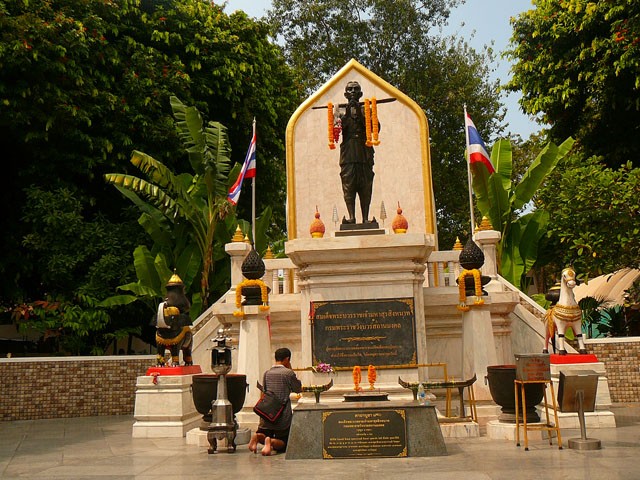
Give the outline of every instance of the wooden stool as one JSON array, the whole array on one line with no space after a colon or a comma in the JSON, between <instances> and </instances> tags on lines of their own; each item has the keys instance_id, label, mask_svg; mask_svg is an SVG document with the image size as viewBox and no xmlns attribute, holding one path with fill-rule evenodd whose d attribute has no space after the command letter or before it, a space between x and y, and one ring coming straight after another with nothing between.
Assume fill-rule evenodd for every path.
<instances>
[{"instance_id":1,"label":"wooden stool","mask_svg":"<svg viewBox=\"0 0 640 480\"><path fill-rule=\"evenodd\" d=\"M516 445L520 447L520 441L519 434L520 430L519 409L519 398L521 395L522 401L523 424L524 430L524 441L525 451L528 451L528 441L527 430L543 430L548 432L550 446L552 443L551 431L556 431L558 439L558 448L562 450L562 442L557 411L557 404L553 386L551 380L539 380L533 381L515 380L514 385L516 405L515 413L516 417ZM542 383L544 391L544 401L546 421L545 425L527 425L526 412L525 384ZM550 386L555 424L551 425L549 417L549 409L547 399L547 385Z\"/></svg>"}]
</instances>

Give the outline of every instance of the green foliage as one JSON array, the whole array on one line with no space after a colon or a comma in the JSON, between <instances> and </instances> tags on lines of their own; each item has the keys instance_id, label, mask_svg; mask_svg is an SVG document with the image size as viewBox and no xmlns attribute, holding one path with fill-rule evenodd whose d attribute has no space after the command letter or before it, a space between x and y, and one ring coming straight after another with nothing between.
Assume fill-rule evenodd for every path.
<instances>
[{"instance_id":1,"label":"green foliage","mask_svg":"<svg viewBox=\"0 0 640 480\"><path fill-rule=\"evenodd\" d=\"M473 185L478 207L483 215L488 217L494 229L501 231L502 237L498 250L498 256L500 260L500 273L510 282L526 291L525 275L534 265L539 256L540 242L547 230L550 215L549 210L541 209L522 215L521 210L531 201L549 173L553 171L558 162L568 153L574 143L573 139L568 139L559 146L551 143L544 147L522 175L518 183L514 185L511 180L513 169L511 146L509 140L499 140L492 148L491 159L496 171L490 176L485 168L477 168L473 170Z\"/></svg>"},{"instance_id":2,"label":"green foliage","mask_svg":"<svg viewBox=\"0 0 640 480\"><path fill-rule=\"evenodd\" d=\"M581 310L582 318L582 325L587 328L588 338L597 338L601 333L605 333L600 329L601 317L601 309L607 306L610 302L604 297L599 297L585 296L578 303Z\"/></svg>"},{"instance_id":3,"label":"green foliage","mask_svg":"<svg viewBox=\"0 0 640 480\"><path fill-rule=\"evenodd\" d=\"M46 316L59 324L78 318L78 328L67 322L56 332L54 349L86 353L102 351L107 343L126 332L146 337L146 326L153 312L143 302L126 303L124 295L117 307L100 306L118 285L131 283L135 276L130 254L137 245L146 243L145 230L164 257L184 269L197 285L194 250L177 244L183 256L173 257L168 241L181 238L188 224L160 229L160 211L145 211L138 224L127 201L116 197L101 178L106 171L121 171L127 175L137 167L126 165L134 145L173 170L184 170L189 164L171 117L169 95L178 95L216 121L227 124L230 143L241 145L229 162L242 162L254 116L258 123L258 201L273 206L272 233L284 231L284 148L282 132L300 96L278 47L271 42L267 25L241 14L225 15L221 6L204 0L170 0L155 2L134 0L110 1L0 0L0 149L3 153L3 175L9 180L0 194L1 203L10 206L0 219L2 231L12 233L1 237L0 294L5 308L27 310L37 301L53 299L65 307ZM211 286L218 291L228 288L229 268L220 258L224 253L214 252L218 273ZM94 310L109 314L108 323L95 322L89 318ZM248 200L245 194L239 209L247 213ZM80 294L92 299L94 307L81 300ZM222 242L223 229L216 233L216 242ZM85 323L91 333L82 337Z\"/></svg>"},{"instance_id":4,"label":"green foliage","mask_svg":"<svg viewBox=\"0 0 640 480\"><path fill-rule=\"evenodd\" d=\"M154 255L143 246L137 248L133 255L139 287L146 289L145 295L162 296L164 286L171 273L169 266L173 264L188 288L195 277L200 283L200 296L205 306L209 304L210 284L215 272L215 248L224 249L224 243L216 242L216 230L232 209L226 198L228 179L230 146L226 134L226 128L218 122L204 123L199 111L194 107L187 107L176 97L171 97L171 103L179 136L188 155L193 172L176 175L161 162L142 152L134 151L131 161L148 179L122 174L105 174L106 181L115 186L143 212L139 221L156 241L158 253ZM179 236L175 236L174 230L178 230ZM171 254L166 257L163 251Z\"/></svg>"},{"instance_id":5,"label":"green foliage","mask_svg":"<svg viewBox=\"0 0 640 480\"><path fill-rule=\"evenodd\" d=\"M609 166L616 167L631 161L637 163L640 153L640 2L625 0L595 1L579 0L536 0L534 9L521 14L513 20L512 50L507 54L514 62L512 79L506 87L513 91L521 91L523 95L520 103L525 112L539 117L542 121L551 125L550 132L552 139L559 141L569 136L576 138L587 156L602 155Z\"/></svg>"},{"instance_id":6,"label":"green foliage","mask_svg":"<svg viewBox=\"0 0 640 480\"><path fill-rule=\"evenodd\" d=\"M542 307L542 308L547 309L551 307L551 302L545 298L545 294L543 293L539 293L531 295L531 297L536 303Z\"/></svg>"},{"instance_id":7,"label":"green foliage","mask_svg":"<svg viewBox=\"0 0 640 480\"><path fill-rule=\"evenodd\" d=\"M597 158L583 159L579 157L573 157L559 167L540 190L536 200L537 205L553 214L548 227L549 243L548 248L555 253L556 260L562 264L572 264L580 275L587 278L614 271L624 267L636 268L640 263L640 245L637 240L640 233L640 168L633 168L629 162L618 169L603 168Z\"/></svg>"},{"instance_id":8,"label":"green foliage","mask_svg":"<svg viewBox=\"0 0 640 480\"><path fill-rule=\"evenodd\" d=\"M456 236L464 237L469 229L468 203L460 200L468 197L466 165L460 146L464 145L463 104L465 100L478 128L488 137L500 131L503 115L499 108L498 82L489 82L490 64L495 58L490 47L478 53L462 41L452 37L441 38L438 28L446 22L451 8L460 3L456 0L443 0L424 2L413 0L366 0L358 2L299 0L274 0L268 19L283 47L288 62L295 70L307 93L312 92L353 58L412 98L425 110L429 123L432 168L440 246L445 249L453 246Z\"/></svg>"},{"instance_id":9,"label":"green foliage","mask_svg":"<svg viewBox=\"0 0 640 480\"><path fill-rule=\"evenodd\" d=\"M88 206L78 198L78 194L64 188L48 191L38 187L26 189L26 202L23 208L22 222L29 232L23 237L24 261L24 270L40 282L37 289L31 289L35 298L43 298L47 295L69 299L76 295L105 296L130 275L131 269L127 256L139 231L126 222L120 223L111 222L98 212L88 219Z\"/></svg>"},{"instance_id":10,"label":"green foliage","mask_svg":"<svg viewBox=\"0 0 640 480\"><path fill-rule=\"evenodd\" d=\"M3 299L40 298L40 277L50 274L37 264L25 260L24 236L33 239L38 234L22 221L27 203L25 187L31 185L49 193L67 187L84 205L80 220L89 228L98 215L119 227L126 222L130 234L110 262L105 254L93 274L109 268L129 275L121 284L133 279L131 269L117 269L115 264L129 263L132 248L146 240L126 202L114 197L101 178L106 171L121 171L128 175L135 167L126 165L133 146L177 171L189 166L171 117L169 95L176 95L199 108L208 117L229 126L228 135L231 144L239 145L230 163L241 162L249 141L252 118L257 118L259 139L257 188L259 209L272 205L274 222L270 230L281 233L284 229L284 142L282 133L300 95L278 47L271 42L267 24L250 19L243 13L225 15L221 6L205 0L171 0L156 2L134 0L104 1L1 0L0 9L0 149L4 152L3 173L11 179L0 194L3 204L12 206L1 219L2 229L13 233L0 239L2 277L0 287ZM78 265L73 281L85 277L86 263L69 258ZM59 283L67 298L74 298L74 285ZM247 218L249 201L245 195L238 210ZM98 298L102 299L113 283L105 283ZM61 222L57 236L66 236Z\"/></svg>"}]
</instances>

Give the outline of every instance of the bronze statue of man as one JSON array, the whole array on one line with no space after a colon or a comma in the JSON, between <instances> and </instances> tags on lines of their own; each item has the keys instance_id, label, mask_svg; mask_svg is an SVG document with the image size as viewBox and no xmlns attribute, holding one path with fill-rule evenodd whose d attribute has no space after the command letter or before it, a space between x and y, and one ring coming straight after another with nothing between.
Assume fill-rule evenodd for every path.
<instances>
[{"instance_id":1,"label":"bronze statue of man","mask_svg":"<svg viewBox=\"0 0 640 480\"><path fill-rule=\"evenodd\" d=\"M362 223L369 223L369 212L374 174L373 170L374 160L374 148L366 145L366 132L365 117L363 105L359 101L363 94L359 83L355 81L349 81L346 86L344 95L348 101L345 112L340 116L342 131L342 141L340 145L340 173L342 184L343 195L347 208L348 218L343 219L343 224L356 224L355 211L356 194L359 197L362 215Z\"/></svg>"}]
</instances>

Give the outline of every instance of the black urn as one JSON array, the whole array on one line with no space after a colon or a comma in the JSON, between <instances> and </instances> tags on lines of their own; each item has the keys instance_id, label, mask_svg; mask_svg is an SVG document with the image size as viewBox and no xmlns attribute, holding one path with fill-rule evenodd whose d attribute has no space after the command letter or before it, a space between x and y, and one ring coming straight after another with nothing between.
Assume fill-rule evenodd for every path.
<instances>
[{"instance_id":1,"label":"black urn","mask_svg":"<svg viewBox=\"0 0 640 480\"><path fill-rule=\"evenodd\" d=\"M493 401L501 407L501 414L498 418L499 421L505 423L516 423L516 403L514 387L514 382L516 379L516 365L495 365L487 367L487 372L486 381L488 381L490 391ZM527 423L536 423L541 420L536 410L536 406L541 402L544 396L544 383L525 383L526 417ZM520 407L519 412L520 421L523 421L522 410Z\"/></svg>"},{"instance_id":2,"label":"black urn","mask_svg":"<svg viewBox=\"0 0 640 480\"><path fill-rule=\"evenodd\" d=\"M203 417L202 427L206 430L212 421L212 402L216 400L217 396L218 375L214 374L200 374L192 376L192 396L196 409ZM231 402L234 415L238 413L243 407L245 400L248 386L245 374L236 374L230 373L225 375L226 379L228 400Z\"/></svg>"},{"instance_id":3,"label":"black urn","mask_svg":"<svg viewBox=\"0 0 640 480\"><path fill-rule=\"evenodd\" d=\"M553 285L545 295L545 299L549 301L550 301L552 306L556 304L558 302L560 295L561 285L558 281L554 286Z\"/></svg>"}]
</instances>

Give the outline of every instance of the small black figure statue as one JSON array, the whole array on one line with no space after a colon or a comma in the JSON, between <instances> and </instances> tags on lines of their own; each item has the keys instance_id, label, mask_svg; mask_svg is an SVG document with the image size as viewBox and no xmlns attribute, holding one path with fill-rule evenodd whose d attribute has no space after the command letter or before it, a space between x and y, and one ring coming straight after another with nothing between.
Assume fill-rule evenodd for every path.
<instances>
[{"instance_id":1,"label":"small black figure statue","mask_svg":"<svg viewBox=\"0 0 640 480\"><path fill-rule=\"evenodd\" d=\"M174 367L179 365L179 350L182 349L185 365L193 365L191 348L192 344L191 319L189 314L190 303L184 292L184 284L175 271L166 286L167 294L164 302L160 303L155 319L157 351L157 366L165 366L165 349L169 348L171 352L171 363Z\"/></svg>"},{"instance_id":2,"label":"small black figure statue","mask_svg":"<svg viewBox=\"0 0 640 480\"><path fill-rule=\"evenodd\" d=\"M374 147L365 145L367 140L364 109L359 101L363 94L359 83L355 81L349 81L346 86L344 95L348 101L344 114L340 115L342 131L342 141L340 145L340 173L344 198L349 218L343 220L343 224L356 224L355 212L356 194L359 198L362 214L362 223L370 223L368 218L371 199L374 174L373 170L374 160Z\"/></svg>"}]
</instances>

